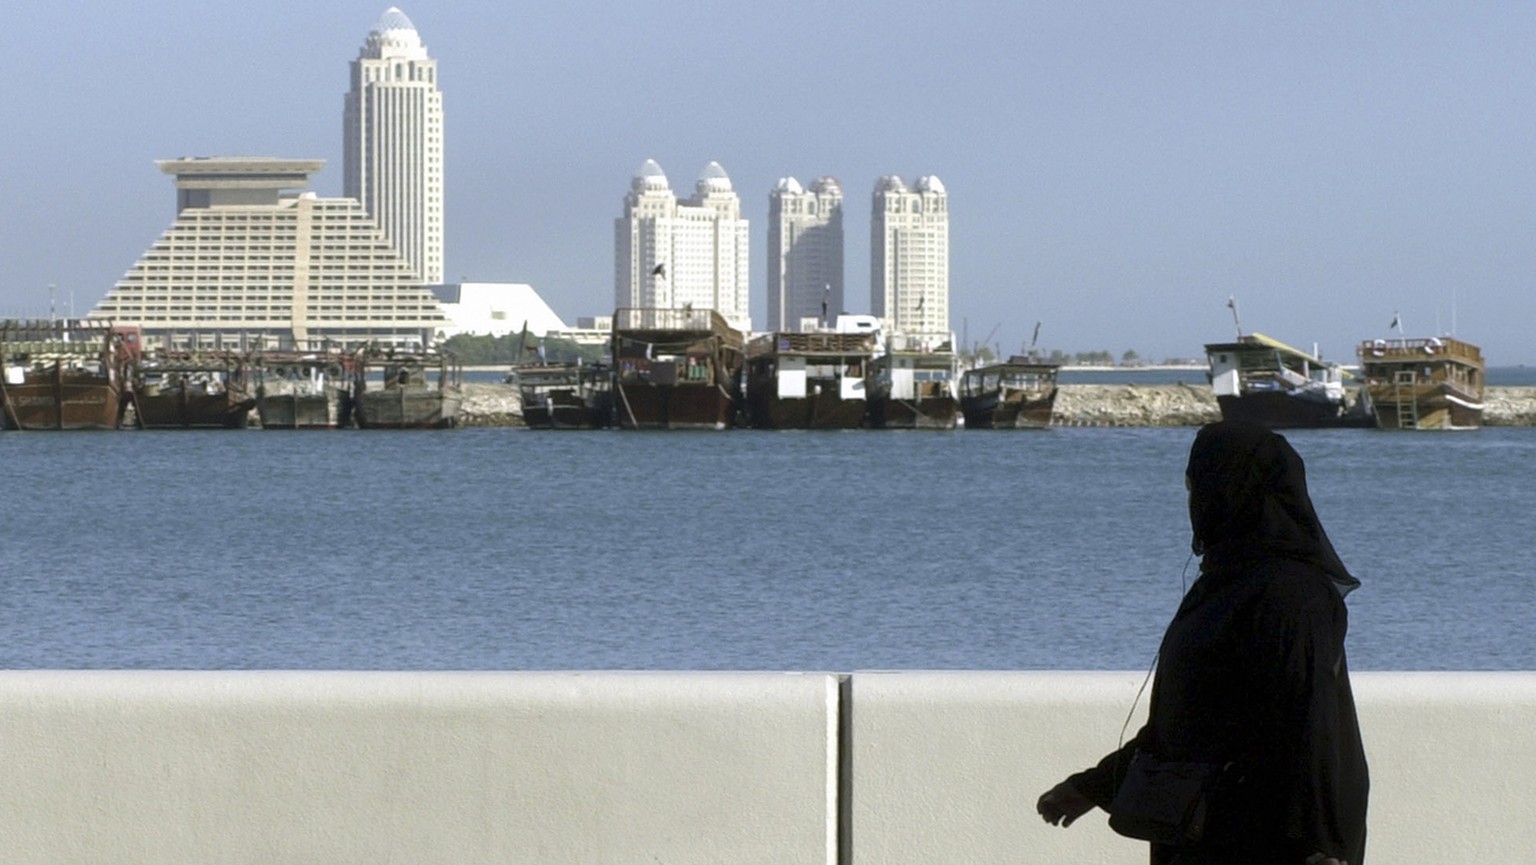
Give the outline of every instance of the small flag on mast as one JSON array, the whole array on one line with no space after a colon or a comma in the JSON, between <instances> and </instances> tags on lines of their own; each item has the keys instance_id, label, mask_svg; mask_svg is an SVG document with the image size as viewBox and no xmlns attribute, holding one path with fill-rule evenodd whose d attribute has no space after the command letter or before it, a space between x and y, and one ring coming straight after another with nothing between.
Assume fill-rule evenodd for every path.
<instances>
[{"instance_id":1,"label":"small flag on mast","mask_svg":"<svg viewBox=\"0 0 1536 865\"><path fill-rule=\"evenodd\" d=\"M1397 329L1401 332L1400 314L1394 310L1394 316L1388 327L1389 330L1393 329Z\"/></svg>"},{"instance_id":2,"label":"small flag on mast","mask_svg":"<svg viewBox=\"0 0 1536 865\"><path fill-rule=\"evenodd\" d=\"M665 273L666 266L665 261L657 264L651 271L651 275L666 278L666 271Z\"/></svg>"}]
</instances>

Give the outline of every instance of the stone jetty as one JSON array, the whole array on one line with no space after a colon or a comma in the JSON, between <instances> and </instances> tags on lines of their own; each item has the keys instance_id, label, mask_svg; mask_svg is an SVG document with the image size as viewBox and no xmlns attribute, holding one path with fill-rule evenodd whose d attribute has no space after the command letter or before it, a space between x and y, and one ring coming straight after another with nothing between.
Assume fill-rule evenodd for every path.
<instances>
[{"instance_id":1,"label":"stone jetty","mask_svg":"<svg viewBox=\"0 0 1536 865\"><path fill-rule=\"evenodd\" d=\"M1219 409L1209 387L1203 384L1133 385L1062 384L1055 407L1055 424L1061 426L1146 427L1174 427L1197 426L1220 418ZM509 384L469 382L464 385L465 397L461 413L461 426L498 427L522 426L517 389ZM1536 387L1489 387L1486 393L1484 423L1488 426L1536 426Z\"/></svg>"},{"instance_id":2,"label":"stone jetty","mask_svg":"<svg viewBox=\"0 0 1536 865\"><path fill-rule=\"evenodd\" d=\"M1485 401L1484 424L1488 426L1536 426L1536 387L1488 387L1485 392Z\"/></svg>"},{"instance_id":3,"label":"stone jetty","mask_svg":"<svg viewBox=\"0 0 1536 865\"><path fill-rule=\"evenodd\" d=\"M1209 386L1188 384L1158 385L1100 385L1066 384L1059 387L1052 423L1061 426L1110 426L1133 427L1196 426L1220 419L1220 411Z\"/></svg>"},{"instance_id":4,"label":"stone jetty","mask_svg":"<svg viewBox=\"0 0 1536 865\"><path fill-rule=\"evenodd\" d=\"M1220 419L1219 409L1209 387L1203 384L1145 385L1096 385L1068 384L1061 386L1055 407L1055 424L1065 426L1122 426L1129 427L1194 426ZM1536 426L1536 387L1488 387L1485 394L1484 426Z\"/></svg>"},{"instance_id":5,"label":"stone jetty","mask_svg":"<svg viewBox=\"0 0 1536 865\"><path fill-rule=\"evenodd\" d=\"M514 385L499 383L465 382L462 386L463 396L458 425L466 427L499 427L524 426L520 413L521 407L518 389Z\"/></svg>"}]
</instances>

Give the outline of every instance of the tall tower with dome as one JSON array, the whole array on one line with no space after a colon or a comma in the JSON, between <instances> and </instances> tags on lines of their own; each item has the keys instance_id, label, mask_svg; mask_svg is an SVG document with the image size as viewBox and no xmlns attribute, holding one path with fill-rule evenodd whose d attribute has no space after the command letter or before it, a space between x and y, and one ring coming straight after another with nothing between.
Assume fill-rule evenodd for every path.
<instances>
[{"instance_id":1,"label":"tall tower with dome","mask_svg":"<svg viewBox=\"0 0 1536 865\"><path fill-rule=\"evenodd\" d=\"M819 325L829 324L845 309L844 276L843 193L837 179L827 176L815 178L807 190L793 177L781 178L770 193L767 261L768 331L800 331L805 322L812 319Z\"/></svg>"},{"instance_id":2,"label":"tall tower with dome","mask_svg":"<svg viewBox=\"0 0 1536 865\"><path fill-rule=\"evenodd\" d=\"M750 330L748 281L749 221L741 217L740 200L720 163L711 161L699 175L692 198L679 202L659 164L648 158L635 175L625 199L623 214L615 220L615 306L712 309L724 316L733 328Z\"/></svg>"},{"instance_id":3,"label":"tall tower with dome","mask_svg":"<svg viewBox=\"0 0 1536 865\"><path fill-rule=\"evenodd\" d=\"M922 176L911 189L899 176L889 175L878 179L872 198L871 237L871 309L888 330L914 336L941 337L949 333L949 227L947 191L937 176Z\"/></svg>"},{"instance_id":4,"label":"tall tower with dome","mask_svg":"<svg viewBox=\"0 0 1536 865\"><path fill-rule=\"evenodd\" d=\"M414 25L400 9L391 6L368 34L357 59L351 62L351 88L344 98L344 195L358 200L378 224L385 237L415 269L424 283L433 284L444 282L444 187L443 106L435 59L430 57Z\"/></svg>"}]
</instances>

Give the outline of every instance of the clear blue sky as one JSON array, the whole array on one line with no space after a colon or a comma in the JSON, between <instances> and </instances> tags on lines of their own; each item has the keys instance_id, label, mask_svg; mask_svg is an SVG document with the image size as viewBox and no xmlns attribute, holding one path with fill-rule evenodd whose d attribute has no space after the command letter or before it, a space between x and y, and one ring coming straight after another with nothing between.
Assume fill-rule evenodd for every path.
<instances>
[{"instance_id":1,"label":"clear blue sky","mask_svg":"<svg viewBox=\"0 0 1536 865\"><path fill-rule=\"evenodd\" d=\"M1198 357L1203 343L1233 335L1227 296L1236 295L1243 326L1337 358L1351 357L1357 340L1382 336L1399 309L1409 336L1451 332L1481 345L1494 366L1536 362L1536 4L1513 2L816 2L403 2L440 68L446 111L448 278L531 283L567 321L612 308L613 224L634 170L655 157L684 195L710 159L727 169L752 223L753 317L763 325L767 197L777 177L835 175L845 187L849 312L868 311L868 200L877 176L937 174L951 193L952 328L1015 352L1041 321L1041 347ZM152 161L186 155L268 155L327 159L312 188L324 196L341 194L341 114L349 63L389 2L269 0L265 2L6 0L0 50L4 226L0 239L0 315L47 314L50 283L59 313L85 314L171 221L175 195Z\"/></svg>"}]
</instances>

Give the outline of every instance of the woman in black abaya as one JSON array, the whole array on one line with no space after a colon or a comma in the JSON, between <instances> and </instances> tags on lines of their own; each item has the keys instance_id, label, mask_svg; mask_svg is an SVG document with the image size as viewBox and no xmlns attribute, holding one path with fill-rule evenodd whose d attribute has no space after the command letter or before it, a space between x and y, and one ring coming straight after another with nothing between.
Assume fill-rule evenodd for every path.
<instances>
[{"instance_id":1,"label":"woman in black abaya","mask_svg":"<svg viewBox=\"0 0 1536 865\"><path fill-rule=\"evenodd\" d=\"M1163 636L1146 725L1125 746L1043 794L1036 808L1048 823L1066 826L1096 805L1108 811L1133 754L1139 749L1168 760L1235 765L1212 808L1203 839L1187 846L1152 844L1153 865L1363 865L1368 776L1343 649L1348 620L1343 596L1359 585L1336 555L1307 494L1302 460L1283 437L1257 425L1223 421L1202 427L1191 449L1187 473L1194 553L1202 556L1200 572Z\"/></svg>"}]
</instances>

